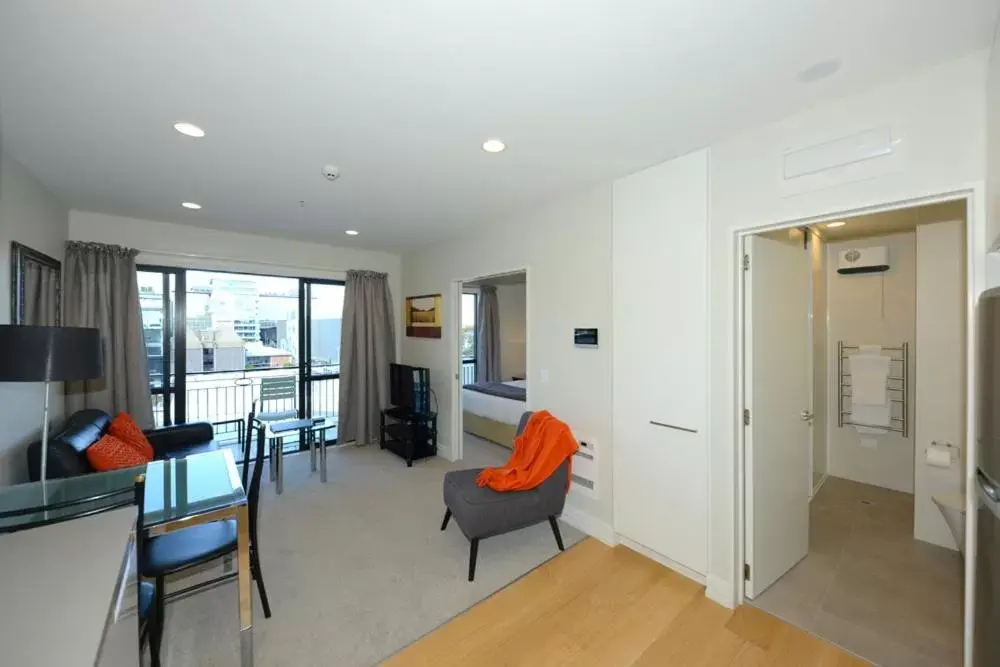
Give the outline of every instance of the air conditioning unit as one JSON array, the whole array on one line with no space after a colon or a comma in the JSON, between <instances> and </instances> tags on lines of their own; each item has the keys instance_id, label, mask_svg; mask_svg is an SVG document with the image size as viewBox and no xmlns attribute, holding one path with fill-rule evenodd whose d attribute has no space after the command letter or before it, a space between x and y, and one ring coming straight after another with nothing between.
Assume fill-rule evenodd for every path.
<instances>
[{"instance_id":1,"label":"air conditioning unit","mask_svg":"<svg viewBox=\"0 0 1000 667\"><path fill-rule=\"evenodd\" d=\"M859 274L885 272L889 269L888 256L888 248L883 246L849 249L841 251L838 256L838 266L837 270L839 274Z\"/></svg>"}]
</instances>

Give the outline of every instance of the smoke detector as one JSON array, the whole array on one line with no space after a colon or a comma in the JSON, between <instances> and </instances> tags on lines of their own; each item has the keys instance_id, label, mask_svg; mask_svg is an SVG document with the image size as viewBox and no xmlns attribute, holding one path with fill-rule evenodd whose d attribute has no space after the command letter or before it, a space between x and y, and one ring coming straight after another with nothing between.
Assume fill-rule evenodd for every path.
<instances>
[{"instance_id":1,"label":"smoke detector","mask_svg":"<svg viewBox=\"0 0 1000 667\"><path fill-rule=\"evenodd\" d=\"M340 177L340 171L338 167L329 163L322 168L322 174L328 181L332 182L336 180Z\"/></svg>"}]
</instances>

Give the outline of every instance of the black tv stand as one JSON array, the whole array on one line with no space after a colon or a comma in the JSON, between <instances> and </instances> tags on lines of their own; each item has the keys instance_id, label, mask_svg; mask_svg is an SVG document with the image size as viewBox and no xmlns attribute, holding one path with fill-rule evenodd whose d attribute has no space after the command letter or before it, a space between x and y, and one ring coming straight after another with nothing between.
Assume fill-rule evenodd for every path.
<instances>
[{"instance_id":1,"label":"black tv stand","mask_svg":"<svg viewBox=\"0 0 1000 667\"><path fill-rule=\"evenodd\" d=\"M407 466L411 467L414 460L435 456L437 452L437 414L433 412L417 413L401 407L391 407L381 411L380 426L380 447L391 451L406 460Z\"/></svg>"}]
</instances>

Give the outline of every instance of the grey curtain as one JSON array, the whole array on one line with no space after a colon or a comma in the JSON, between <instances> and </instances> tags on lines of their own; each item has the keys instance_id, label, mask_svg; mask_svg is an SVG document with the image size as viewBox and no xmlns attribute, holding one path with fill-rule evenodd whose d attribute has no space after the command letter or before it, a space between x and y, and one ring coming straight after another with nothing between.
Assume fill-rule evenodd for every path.
<instances>
[{"instance_id":1,"label":"grey curtain","mask_svg":"<svg viewBox=\"0 0 1000 667\"><path fill-rule=\"evenodd\" d=\"M142 428L154 427L145 342L142 325L135 257L138 251L122 247L95 243L68 242L64 267L64 318L66 326L92 327L101 330L104 346L104 377L97 380L66 383L66 410L72 412L86 408L97 408L112 414L122 411L128 412Z\"/></svg>"},{"instance_id":2,"label":"grey curtain","mask_svg":"<svg viewBox=\"0 0 1000 667\"><path fill-rule=\"evenodd\" d=\"M499 309L497 297L497 287L490 285L483 285L480 289L477 323L477 355L476 376L477 382L498 381L502 380L501 369L501 347L499 317Z\"/></svg>"},{"instance_id":3,"label":"grey curtain","mask_svg":"<svg viewBox=\"0 0 1000 667\"><path fill-rule=\"evenodd\" d=\"M57 326L59 322L58 314L59 302L58 286L59 272L52 268L32 261L24 261L23 266L23 296L24 302L23 323L27 325L52 326Z\"/></svg>"},{"instance_id":4,"label":"grey curtain","mask_svg":"<svg viewBox=\"0 0 1000 667\"><path fill-rule=\"evenodd\" d=\"M338 443L370 444L378 441L380 412L389 403L389 364L395 362L395 337L392 304L387 274L368 271L347 271L345 288L341 337L338 433Z\"/></svg>"}]
</instances>

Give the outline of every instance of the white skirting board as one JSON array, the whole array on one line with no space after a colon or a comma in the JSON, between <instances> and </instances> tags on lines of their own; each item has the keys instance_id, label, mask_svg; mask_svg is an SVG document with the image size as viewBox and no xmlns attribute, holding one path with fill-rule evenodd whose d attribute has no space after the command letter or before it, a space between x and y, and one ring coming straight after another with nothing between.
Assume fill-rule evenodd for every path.
<instances>
[{"instance_id":1,"label":"white skirting board","mask_svg":"<svg viewBox=\"0 0 1000 667\"><path fill-rule=\"evenodd\" d=\"M817 484L813 487L812 493L809 499L810 503L814 499L819 492L821 488L826 481L829 475L824 473Z\"/></svg>"},{"instance_id":2,"label":"white skirting board","mask_svg":"<svg viewBox=\"0 0 1000 667\"><path fill-rule=\"evenodd\" d=\"M566 504L560 518L568 524L610 546L616 546L617 542L615 533L611 525L596 518L591 515Z\"/></svg>"},{"instance_id":3,"label":"white skirting board","mask_svg":"<svg viewBox=\"0 0 1000 667\"><path fill-rule=\"evenodd\" d=\"M618 535L617 538L619 543L684 576L702 585L706 585L706 577L702 574L691 569L663 555L625 537Z\"/></svg>"},{"instance_id":4,"label":"white skirting board","mask_svg":"<svg viewBox=\"0 0 1000 667\"><path fill-rule=\"evenodd\" d=\"M734 586L731 581L710 574L707 578L706 589L706 597L723 606L731 609L736 607L736 598Z\"/></svg>"},{"instance_id":5,"label":"white skirting board","mask_svg":"<svg viewBox=\"0 0 1000 667\"><path fill-rule=\"evenodd\" d=\"M437 451L436 456L444 459L450 462L455 462L456 460L454 451L450 444L443 443L439 440L437 447Z\"/></svg>"}]
</instances>

